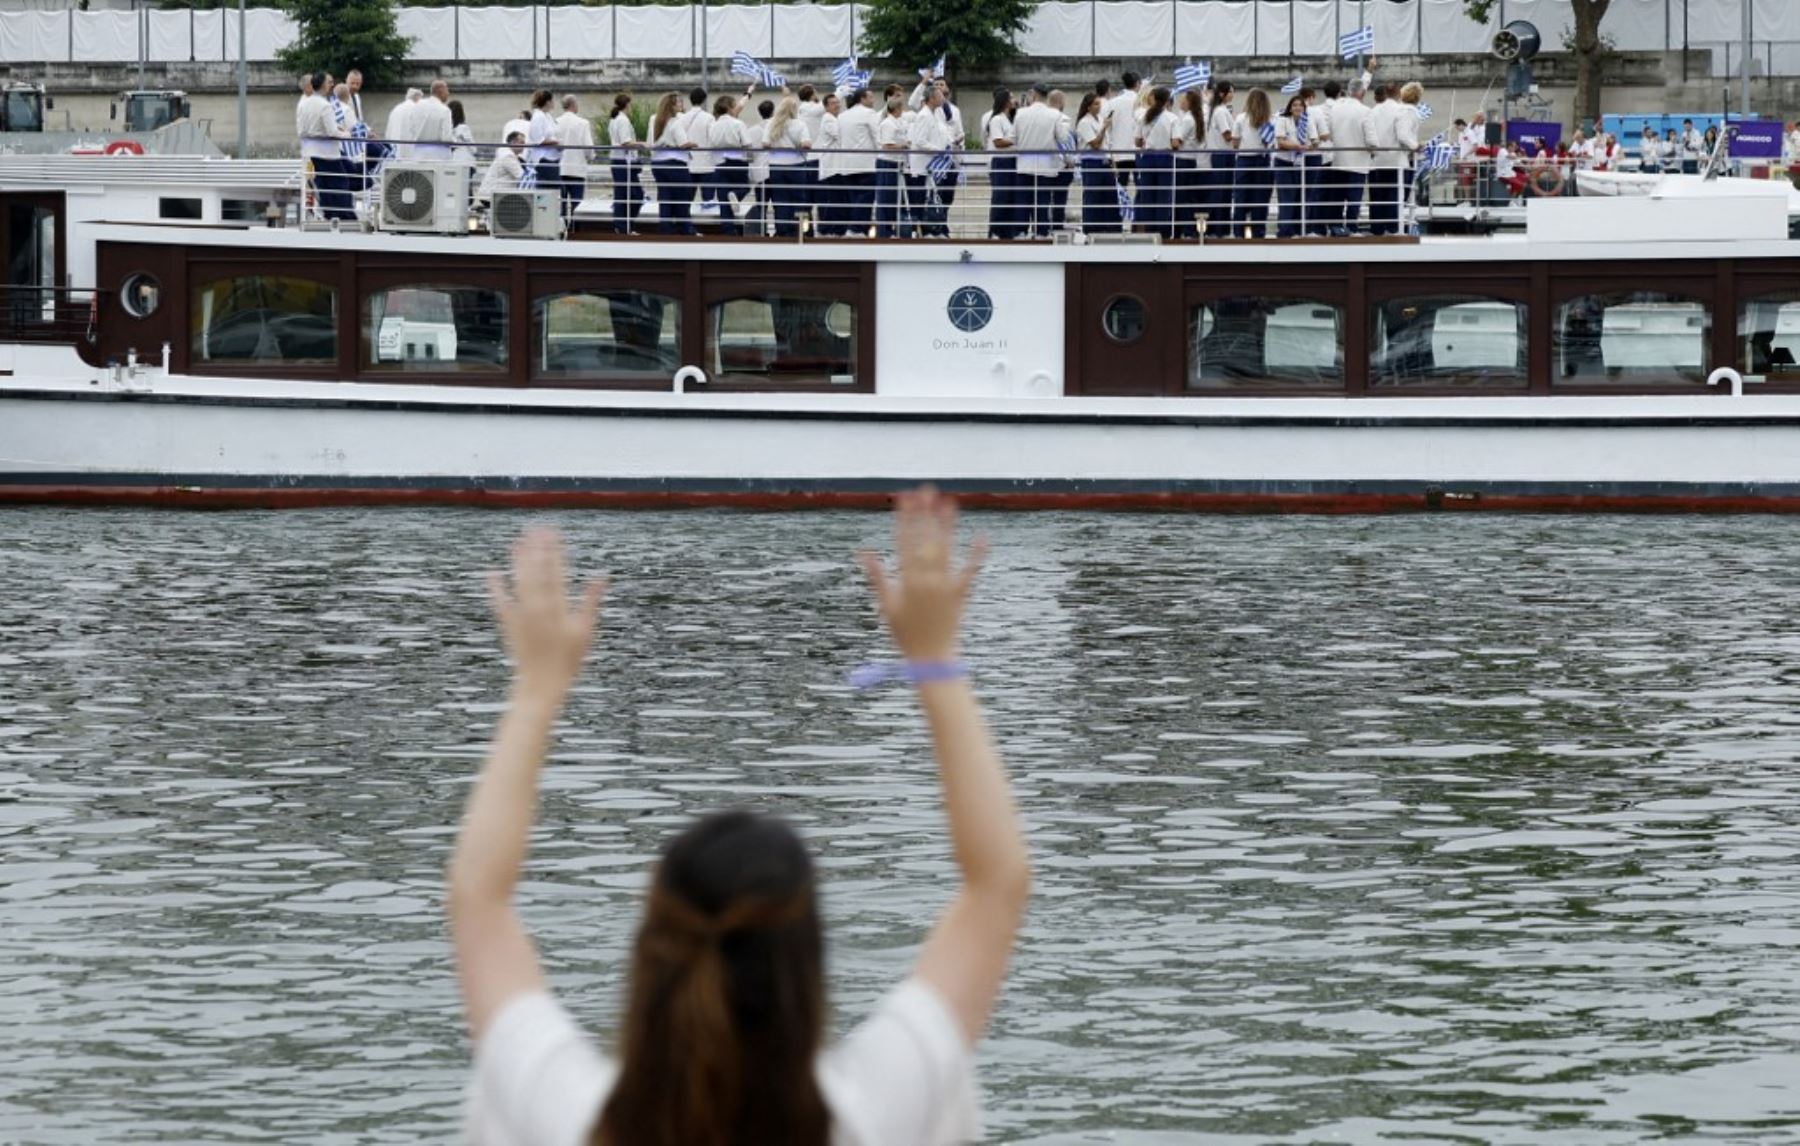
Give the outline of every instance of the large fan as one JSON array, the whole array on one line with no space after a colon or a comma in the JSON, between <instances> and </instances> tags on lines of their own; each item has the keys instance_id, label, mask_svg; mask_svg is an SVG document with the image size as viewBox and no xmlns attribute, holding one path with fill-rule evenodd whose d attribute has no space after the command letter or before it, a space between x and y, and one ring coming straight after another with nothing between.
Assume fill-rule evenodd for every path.
<instances>
[{"instance_id":1,"label":"large fan","mask_svg":"<svg viewBox=\"0 0 1800 1146\"><path fill-rule=\"evenodd\" d=\"M430 173L418 170L398 170L392 172L384 187L384 209L388 218L402 223L419 224L430 222L435 205L435 183Z\"/></svg>"},{"instance_id":2,"label":"large fan","mask_svg":"<svg viewBox=\"0 0 1800 1146\"><path fill-rule=\"evenodd\" d=\"M530 234L534 224L535 205L532 197L524 195L496 196L492 208L491 228L495 233L503 232L511 234Z\"/></svg>"}]
</instances>

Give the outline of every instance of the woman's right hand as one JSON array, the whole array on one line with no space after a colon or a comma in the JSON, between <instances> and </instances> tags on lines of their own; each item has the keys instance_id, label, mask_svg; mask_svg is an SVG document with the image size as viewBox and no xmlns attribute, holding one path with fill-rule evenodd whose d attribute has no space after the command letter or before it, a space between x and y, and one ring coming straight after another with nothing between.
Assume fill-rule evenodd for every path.
<instances>
[{"instance_id":1,"label":"woman's right hand","mask_svg":"<svg viewBox=\"0 0 1800 1146\"><path fill-rule=\"evenodd\" d=\"M986 540L977 537L961 567L952 569L952 557L956 544L957 510L953 499L928 486L896 497L895 548L899 566L898 576L890 578L879 555L865 550L857 555L868 577L879 611L903 657L910 662L945 662L957 659L960 621L967 597L987 552Z\"/></svg>"}]
</instances>

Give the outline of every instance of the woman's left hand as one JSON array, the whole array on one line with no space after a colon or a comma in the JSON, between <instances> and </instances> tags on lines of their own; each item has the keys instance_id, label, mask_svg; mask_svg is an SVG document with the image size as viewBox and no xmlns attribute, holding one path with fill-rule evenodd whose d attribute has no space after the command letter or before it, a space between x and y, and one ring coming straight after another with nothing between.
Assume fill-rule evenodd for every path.
<instances>
[{"instance_id":1,"label":"woman's left hand","mask_svg":"<svg viewBox=\"0 0 1800 1146\"><path fill-rule=\"evenodd\" d=\"M490 573L487 583L508 653L514 664L515 684L519 689L562 694L577 676L594 635L607 583L602 579L589 582L580 600L569 598L563 543L558 533L545 527L528 530L514 545L511 584L502 573Z\"/></svg>"}]
</instances>

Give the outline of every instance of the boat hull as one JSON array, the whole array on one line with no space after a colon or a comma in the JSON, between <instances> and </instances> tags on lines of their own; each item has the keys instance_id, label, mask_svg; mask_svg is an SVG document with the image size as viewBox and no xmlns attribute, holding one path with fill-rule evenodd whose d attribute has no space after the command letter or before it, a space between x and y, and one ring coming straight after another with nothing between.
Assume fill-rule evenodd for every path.
<instances>
[{"instance_id":1,"label":"boat hull","mask_svg":"<svg viewBox=\"0 0 1800 1146\"><path fill-rule=\"evenodd\" d=\"M762 509L879 507L899 488L930 480L962 494L970 504L995 508L1348 513L1438 510L1790 512L1800 508L1800 398L1299 400L1113 400L943 404L749 395L476 394L467 390L289 384L249 394L209 380L195 389L136 392L70 387L0 389L0 502L139 505L224 509L366 505Z\"/></svg>"}]
</instances>

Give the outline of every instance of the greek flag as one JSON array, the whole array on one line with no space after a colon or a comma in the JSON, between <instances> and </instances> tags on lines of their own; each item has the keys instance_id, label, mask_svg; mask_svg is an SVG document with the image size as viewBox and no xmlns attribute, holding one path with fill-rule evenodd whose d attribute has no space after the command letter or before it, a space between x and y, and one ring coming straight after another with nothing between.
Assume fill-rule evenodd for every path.
<instances>
[{"instance_id":1,"label":"greek flag","mask_svg":"<svg viewBox=\"0 0 1800 1146\"><path fill-rule=\"evenodd\" d=\"M927 164L927 171L934 182L942 182L954 167L954 158L950 152L946 150L935 153Z\"/></svg>"},{"instance_id":2,"label":"greek flag","mask_svg":"<svg viewBox=\"0 0 1800 1146\"><path fill-rule=\"evenodd\" d=\"M1309 141L1310 137L1309 128L1309 115L1304 109L1296 119L1296 128L1299 141L1303 144Z\"/></svg>"},{"instance_id":3,"label":"greek flag","mask_svg":"<svg viewBox=\"0 0 1800 1146\"><path fill-rule=\"evenodd\" d=\"M1117 185L1118 206L1123 226L1128 227L1132 224L1135 214L1133 201L1123 183Z\"/></svg>"},{"instance_id":4,"label":"greek flag","mask_svg":"<svg viewBox=\"0 0 1800 1146\"><path fill-rule=\"evenodd\" d=\"M1441 133L1424 146L1422 167L1430 172L1448 169L1456 158L1457 149L1446 141L1445 136Z\"/></svg>"},{"instance_id":5,"label":"greek flag","mask_svg":"<svg viewBox=\"0 0 1800 1146\"><path fill-rule=\"evenodd\" d=\"M1057 139L1057 147L1059 151L1066 153L1072 152L1076 150L1076 142L1072 133L1068 133Z\"/></svg>"},{"instance_id":6,"label":"greek flag","mask_svg":"<svg viewBox=\"0 0 1800 1146\"><path fill-rule=\"evenodd\" d=\"M1345 59L1372 53L1375 45L1374 29L1370 26L1341 34L1339 38L1340 56Z\"/></svg>"},{"instance_id":7,"label":"greek flag","mask_svg":"<svg viewBox=\"0 0 1800 1146\"><path fill-rule=\"evenodd\" d=\"M841 96L844 92L867 88L872 79L872 71L858 69L856 57L852 56L846 59L834 68L833 73L834 82Z\"/></svg>"},{"instance_id":8,"label":"greek flag","mask_svg":"<svg viewBox=\"0 0 1800 1146\"><path fill-rule=\"evenodd\" d=\"M1190 61L1185 64L1176 66L1174 70L1174 93L1179 94L1204 87L1210 82L1211 76L1210 64L1205 62L1197 64Z\"/></svg>"},{"instance_id":9,"label":"greek flag","mask_svg":"<svg viewBox=\"0 0 1800 1146\"><path fill-rule=\"evenodd\" d=\"M740 50L733 54L730 70L732 74L753 78L760 86L770 88L786 87L786 78L747 52Z\"/></svg>"},{"instance_id":10,"label":"greek flag","mask_svg":"<svg viewBox=\"0 0 1800 1146\"><path fill-rule=\"evenodd\" d=\"M1263 124L1259 132L1260 138L1265 148L1273 148L1277 132L1273 122Z\"/></svg>"},{"instance_id":11,"label":"greek flag","mask_svg":"<svg viewBox=\"0 0 1800 1146\"><path fill-rule=\"evenodd\" d=\"M1280 88L1280 93L1286 96L1291 96L1299 94L1304 86L1303 77L1299 76L1295 76Z\"/></svg>"},{"instance_id":12,"label":"greek flag","mask_svg":"<svg viewBox=\"0 0 1800 1146\"><path fill-rule=\"evenodd\" d=\"M1417 115L1420 121L1430 120L1434 116L1434 112L1431 106L1426 103L1422 103L1416 106Z\"/></svg>"},{"instance_id":13,"label":"greek flag","mask_svg":"<svg viewBox=\"0 0 1800 1146\"><path fill-rule=\"evenodd\" d=\"M947 56L941 55L931 66L930 72L932 80L944 77Z\"/></svg>"},{"instance_id":14,"label":"greek flag","mask_svg":"<svg viewBox=\"0 0 1800 1146\"><path fill-rule=\"evenodd\" d=\"M537 176L535 166L526 166L520 179L517 189L523 191L536 189L537 183Z\"/></svg>"},{"instance_id":15,"label":"greek flag","mask_svg":"<svg viewBox=\"0 0 1800 1146\"><path fill-rule=\"evenodd\" d=\"M347 114L343 105L334 94L330 98L330 104L336 126L340 130L345 130L347 123ZM340 155L344 160L359 159L361 154L360 149L352 150L357 146L348 140L340 142ZM366 128L363 136L366 138Z\"/></svg>"},{"instance_id":16,"label":"greek flag","mask_svg":"<svg viewBox=\"0 0 1800 1146\"><path fill-rule=\"evenodd\" d=\"M351 139L341 143L341 154L344 159L359 164L364 160L367 146L365 141L369 138L369 131L366 124L359 121L350 127Z\"/></svg>"}]
</instances>

